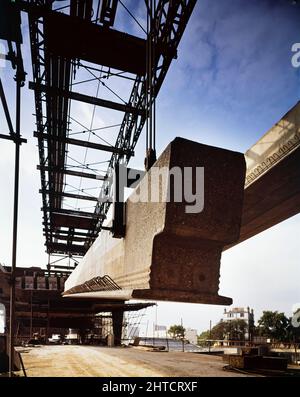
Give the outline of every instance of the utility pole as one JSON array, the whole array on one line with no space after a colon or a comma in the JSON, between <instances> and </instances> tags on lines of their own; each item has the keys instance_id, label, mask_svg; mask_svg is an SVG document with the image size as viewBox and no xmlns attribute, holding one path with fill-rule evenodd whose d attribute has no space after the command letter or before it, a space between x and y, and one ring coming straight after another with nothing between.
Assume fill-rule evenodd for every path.
<instances>
[{"instance_id":1,"label":"utility pole","mask_svg":"<svg viewBox=\"0 0 300 397\"><path fill-rule=\"evenodd\" d=\"M33 290L31 290L31 301L30 299L31 307L30 322L30 339L32 339L33 335Z\"/></svg>"},{"instance_id":2,"label":"utility pole","mask_svg":"<svg viewBox=\"0 0 300 397\"><path fill-rule=\"evenodd\" d=\"M184 332L183 332L182 337L182 351L184 352L185 351L184 344ZM183 331L183 329L183 321L181 317L181 325Z\"/></svg>"},{"instance_id":3,"label":"utility pole","mask_svg":"<svg viewBox=\"0 0 300 397\"><path fill-rule=\"evenodd\" d=\"M17 245L18 217L19 180L20 156L20 147L22 143L27 141L23 139L22 140L20 131L21 115L21 89L24 85L26 73L24 71L20 43L16 43L16 52L13 50L11 42L8 42L10 51L10 58L16 69L15 82L16 80L16 116L15 131L10 131L10 139L14 141L15 145L15 164L14 187L14 198L13 221L12 260L10 286L10 321L9 344L9 377L13 377L14 357L14 340L15 330L14 326L15 316L15 283L16 273ZM5 102L4 97L2 99L3 105ZM8 122L10 119L8 113L7 115ZM10 127L13 123L9 122Z\"/></svg>"},{"instance_id":4,"label":"utility pole","mask_svg":"<svg viewBox=\"0 0 300 397\"><path fill-rule=\"evenodd\" d=\"M209 340L210 338L209 343L209 354L211 350L211 328L212 322L210 319L209 333Z\"/></svg>"},{"instance_id":5,"label":"utility pole","mask_svg":"<svg viewBox=\"0 0 300 397\"><path fill-rule=\"evenodd\" d=\"M147 339L148 334L148 330L149 320L147 320L146 329L145 336Z\"/></svg>"},{"instance_id":6,"label":"utility pole","mask_svg":"<svg viewBox=\"0 0 300 397\"><path fill-rule=\"evenodd\" d=\"M20 141L17 139L20 138L20 106L21 84L17 79L16 104L16 128L15 135L16 133L15 150L15 166L14 189L14 200L13 223L13 237L12 258L10 294L10 326L9 345L10 349L9 360L9 375L11 378L13 374L14 356L14 331L15 309L15 271L16 267L17 245L18 212L19 181L19 171L20 149Z\"/></svg>"}]
</instances>

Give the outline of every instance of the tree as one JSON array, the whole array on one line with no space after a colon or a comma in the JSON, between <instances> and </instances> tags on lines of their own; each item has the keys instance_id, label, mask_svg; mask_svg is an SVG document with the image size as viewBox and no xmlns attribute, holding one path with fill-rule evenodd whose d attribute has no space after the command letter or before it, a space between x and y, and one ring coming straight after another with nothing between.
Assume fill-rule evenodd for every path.
<instances>
[{"instance_id":1,"label":"tree","mask_svg":"<svg viewBox=\"0 0 300 397\"><path fill-rule=\"evenodd\" d=\"M210 331L208 330L202 333L199 337L199 339L203 339L222 340L225 338L231 340L244 340L245 334L248 330L248 325L246 321L242 319L236 319L229 321L221 321L214 326Z\"/></svg>"},{"instance_id":2,"label":"tree","mask_svg":"<svg viewBox=\"0 0 300 397\"><path fill-rule=\"evenodd\" d=\"M198 339L203 340L209 339L210 335L210 331L208 330L202 332L200 333L202 334L198 335Z\"/></svg>"},{"instance_id":3,"label":"tree","mask_svg":"<svg viewBox=\"0 0 300 397\"><path fill-rule=\"evenodd\" d=\"M289 337L289 320L284 313L280 313L277 311L263 311L263 315L261 317L258 321L258 331L261 336L263 336L280 341L286 341Z\"/></svg>"},{"instance_id":4,"label":"tree","mask_svg":"<svg viewBox=\"0 0 300 397\"><path fill-rule=\"evenodd\" d=\"M169 328L168 333L175 339L183 339L185 335L185 328L181 325L173 325Z\"/></svg>"},{"instance_id":5,"label":"tree","mask_svg":"<svg viewBox=\"0 0 300 397\"><path fill-rule=\"evenodd\" d=\"M210 331L208 330L201 332L201 334L197 336L197 344L201 346L205 346L206 344L206 340L210 338Z\"/></svg>"},{"instance_id":6,"label":"tree","mask_svg":"<svg viewBox=\"0 0 300 397\"><path fill-rule=\"evenodd\" d=\"M210 335L210 339L220 340L225 338L227 327L227 322L223 321L221 321L215 325L211 330Z\"/></svg>"},{"instance_id":7,"label":"tree","mask_svg":"<svg viewBox=\"0 0 300 397\"><path fill-rule=\"evenodd\" d=\"M294 343L295 344L300 343L300 308L293 313L293 317L289 318L289 322L287 328L287 332L289 341Z\"/></svg>"},{"instance_id":8,"label":"tree","mask_svg":"<svg viewBox=\"0 0 300 397\"><path fill-rule=\"evenodd\" d=\"M227 324L227 333L230 340L243 340L245 339L245 335L248 330L248 325L246 321L242 319L233 319L235 320L228 321Z\"/></svg>"}]
</instances>

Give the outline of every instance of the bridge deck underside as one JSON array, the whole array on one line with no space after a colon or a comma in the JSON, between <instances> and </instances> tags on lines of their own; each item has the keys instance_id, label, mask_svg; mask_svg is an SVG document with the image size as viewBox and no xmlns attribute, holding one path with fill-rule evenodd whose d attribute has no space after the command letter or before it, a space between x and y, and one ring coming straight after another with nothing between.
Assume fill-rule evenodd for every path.
<instances>
[{"instance_id":1,"label":"bridge deck underside","mask_svg":"<svg viewBox=\"0 0 300 397\"><path fill-rule=\"evenodd\" d=\"M235 244L224 247L227 249L258 234L279 223L299 213L300 211L300 146L288 156L283 159L249 186L245 190L240 238Z\"/></svg>"}]
</instances>

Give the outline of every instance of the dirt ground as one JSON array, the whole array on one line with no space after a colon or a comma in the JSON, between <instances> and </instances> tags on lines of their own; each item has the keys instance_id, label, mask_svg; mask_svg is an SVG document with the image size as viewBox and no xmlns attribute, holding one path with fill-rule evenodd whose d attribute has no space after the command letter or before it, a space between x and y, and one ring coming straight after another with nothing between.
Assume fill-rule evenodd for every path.
<instances>
[{"instance_id":1,"label":"dirt ground","mask_svg":"<svg viewBox=\"0 0 300 397\"><path fill-rule=\"evenodd\" d=\"M77 346L45 346L23 349L19 349L21 353L28 377L32 377L36 376L43 377L79 377L83 376L92 377L128 377L135 376L139 377L168 376L219 376L223 377L242 376L249 376L246 375L228 372L223 370L224 363L221 357L216 356L191 353L175 352L160 352L144 351L133 348L112 348L89 346Z\"/></svg>"}]
</instances>

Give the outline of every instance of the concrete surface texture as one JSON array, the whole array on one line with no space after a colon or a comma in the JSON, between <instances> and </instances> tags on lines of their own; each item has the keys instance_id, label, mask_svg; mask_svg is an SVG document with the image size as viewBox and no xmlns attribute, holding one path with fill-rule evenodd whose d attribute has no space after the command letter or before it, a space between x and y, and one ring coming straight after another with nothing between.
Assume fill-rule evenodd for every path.
<instances>
[{"instance_id":1,"label":"concrete surface texture","mask_svg":"<svg viewBox=\"0 0 300 397\"><path fill-rule=\"evenodd\" d=\"M240 237L238 241L226 247L226 249L247 239L299 213L300 208L300 103L300 101L286 114L262 137L245 153L247 167L242 218Z\"/></svg>"},{"instance_id":2,"label":"concrete surface texture","mask_svg":"<svg viewBox=\"0 0 300 397\"><path fill-rule=\"evenodd\" d=\"M299 102L287 113L248 150L246 151L245 156L247 167L245 187L247 187L282 160L292 152L300 147L300 102Z\"/></svg>"},{"instance_id":3,"label":"concrete surface texture","mask_svg":"<svg viewBox=\"0 0 300 397\"><path fill-rule=\"evenodd\" d=\"M133 202L127 199L126 208L126 235L124 239L113 239L108 231L102 231L93 245L66 282L66 291L98 276L108 275L120 286L122 290L76 294L80 297L89 294L105 298L126 299L135 298L219 304L231 304L232 299L218 296L220 259L223 246L239 239L245 175L245 162L243 154L200 144L179 137L170 143L149 172L147 177L143 178L133 195L137 195L138 190L143 191L151 190L154 172L164 167L171 170L177 167L184 172L184 167L191 167L195 173L196 167L204 167L204 206L202 211L194 213L186 213L187 200L176 203L171 193L171 202ZM157 186L159 195L172 190L173 178L162 178ZM194 191L196 187L196 178L191 178Z\"/></svg>"},{"instance_id":4,"label":"concrete surface texture","mask_svg":"<svg viewBox=\"0 0 300 397\"><path fill-rule=\"evenodd\" d=\"M41 377L84 377L88 376L95 377L128 377L135 376L139 377L168 376L176 377L177 376L210 376L228 377L239 376L250 376L242 374L230 372L223 370L224 364L222 357L192 353L174 352L151 352L143 351L133 348L110 348L100 347L78 346L44 346L27 349L21 349L27 376L32 377L36 376Z\"/></svg>"}]
</instances>

